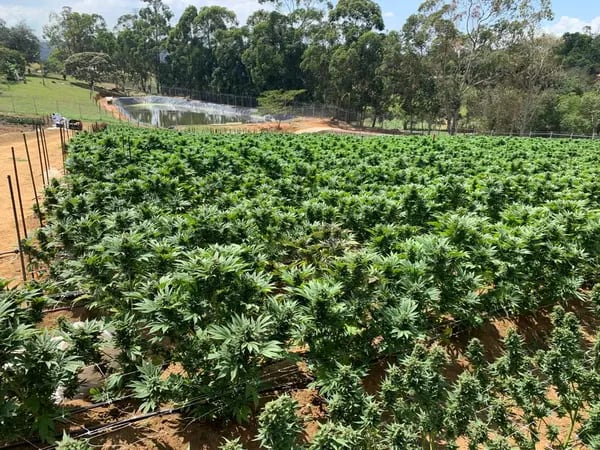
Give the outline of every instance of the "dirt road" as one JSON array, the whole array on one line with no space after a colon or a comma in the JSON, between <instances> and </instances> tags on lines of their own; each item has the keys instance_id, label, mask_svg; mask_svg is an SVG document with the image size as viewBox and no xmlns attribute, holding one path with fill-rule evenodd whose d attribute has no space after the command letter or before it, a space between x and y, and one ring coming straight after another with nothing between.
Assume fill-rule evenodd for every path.
<instances>
[{"instance_id":1,"label":"dirt road","mask_svg":"<svg viewBox=\"0 0 600 450\"><path fill-rule=\"evenodd\" d=\"M33 212L33 207L35 200L33 185L28 165L23 136L27 139L37 193L41 202L43 190L42 173L35 131L20 132L3 129L0 135L0 278L12 279L16 281L22 279L19 256L17 254L5 255L1 254L18 248L18 244L7 176L11 176L14 185L15 180L11 148L14 148L17 165L17 169L26 222L26 226L29 237L40 224ZM45 129L46 139L50 164L49 171L50 177L60 177L63 173L63 165L59 129ZM17 196L16 187L13 185L15 197ZM23 228L20 222L21 233L23 236ZM18 208L18 198L15 199Z\"/></svg>"}]
</instances>

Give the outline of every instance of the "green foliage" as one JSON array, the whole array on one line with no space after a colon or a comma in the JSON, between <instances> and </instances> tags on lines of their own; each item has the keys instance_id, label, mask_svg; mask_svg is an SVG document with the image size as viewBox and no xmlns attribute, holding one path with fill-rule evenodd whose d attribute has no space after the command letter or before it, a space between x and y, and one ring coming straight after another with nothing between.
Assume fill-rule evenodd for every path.
<instances>
[{"instance_id":1,"label":"green foliage","mask_svg":"<svg viewBox=\"0 0 600 450\"><path fill-rule=\"evenodd\" d=\"M365 448L362 444L362 436L360 430L338 423L328 422L320 426L316 434L308 447L309 450L343 450L341 449L357 450Z\"/></svg>"},{"instance_id":2,"label":"green foliage","mask_svg":"<svg viewBox=\"0 0 600 450\"><path fill-rule=\"evenodd\" d=\"M60 441L56 442L57 448L56 446L57 450L91 450L92 448L86 440L82 440L74 439L69 436L63 431L63 436Z\"/></svg>"},{"instance_id":3,"label":"green foliage","mask_svg":"<svg viewBox=\"0 0 600 450\"><path fill-rule=\"evenodd\" d=\"M594 403L589 410L589 416L580 429L578 433L584 443L590 446L590 448L594 449L600 448L600 406L598 403Z\"/></svg>"},{"instance_id":4,"label":"green foliage","mask_svg":"<svg viewBox=\"0 0 600 450\"><path fill-rule=\"evenodd\" d=\"M114 70L109 55L103 53L93 52L83 52L81 53L74 53L65 60L65 72L79 79L88 82L91 86L96 82L109 80Z\"/></svg>"},{"instance_id":5,"label":"green foliage","mask_svg":"<svg viewBox=\"0 0 600 450\"><path fill-rule=\"evenodd\" d=\"M0 46L16 51L29 63L31 63L39 60L40 52L40 42L39 40L33 31L26 23L22 21L11 27L7 27L2 20L0 23Z\"/></svg>"},{"instance_id":6,"label":"green foliage","mask_svg":"<svg viewBox=\"0 0 600 450\"><path fill-rule=\"evenodd\" d=\"M58 404L62 398L72 396L77 386L77 375L82 364L81 360L64 352L60 345L62 338L51 336L45 331L34 328L35 320L39 319L35 313L37 307L33 301L28 304L28 299L41 294L24 290L3 290L0 294L0 378L0 398L2 402L0 409L0 440L8 441L16 438L24 432L38 434L43 441L52 441L55 423L59 409Z\"/></svg>"},{"instance_id":7,"label":"green foliage","mask_svg":"<svg viewBox=\"0 0 600 450\"><path fill-rule=\"evenodd\" d=\"M219 449L222 450L244 450L244 448L240 442L239 443L239 438L238 438L230 440L226 439L225 438L225 443L220 446Z\"/></svg>"},{"instance_id":8,"label":"green foliage","mask_svg":"<svg viewBox=\"0 0 600 450\"><path fill-rule=\"evenodd\" d=\"M297 97L303 94L306 90L290 90L288 91L280 90L263 91L258 99L259 110L262 114L271 115L277 120L280 126L281 121L289 117L292 110L293 104Z\"/></svg>"},{"instance_id":9,"label":"green foliage","mask_svg":"<svg viewBox=\"0 0 600 450\"><path fill-rule=\"evenodd\" d=\"M104 50L100 45L102 35L106 32L106 23L103 17L97 14L78 13L68 6L63 6L60 12L51 12L49 23L43 27L44 37L48 39L49 43L58 53L61 59L65 60L74 54L85 52L100 52Z\"/></svg>"},{"instance_id":10,"label":"green foliage","mask_svg":"<svg viewBox=\"0 0 600 450\"><path fill-rule=\"evenodd\" d=\"M259 423L257 439L260 440L261 446L268 449L292 449L297 448L297 441L302 431L301 420L297 413L298 403L287 395L283 395L266 404L258 419Z\"/></svg>"},{"instance_id":11,"label":"green foliage","mask_svg":"<svg viewBox=\"0 0 600 450\"><path fill-rule=\"evenodd\" d=\"M12 81L17 81L24 75L26 63L25 59L22 54L15 50L6 48L0 45L0 73L6 76L7 80Z\"/></svg>"},{"instance_id":12,"label":"green foliage","mask_svg":"<svg viewBox=\"0 0 600 450\"><path fill-rule=\"evenodd\" d=\"M589 91L579 95L572 93L560 97L558 106L562 116L562 124L565 128L574 132L592 134L597 134L600 121L600 94L596 91Z\"/></svg>"},{"instance_id":13,"label":"green foliage","mask_svg":"<svg viewBox=\"0 0 600 450\"><path fill-rule=\"evenodd\" d=\"M259 391L261 387L260 368L265 362L282 358L284 354L284 350L278 341L268 340L273 322L269 316L261 315L255 319L244 316L234 315L229 323L223 326L213 325L206 331L213 344L213 352L207 356L207 360L213 363L216 379L215 392L220 392L219 385L228 389L233 388L233 393L222 395L221 399L225 404L226 413L233 414L238 421L246 420L249 416L251 411L250 406L258 407Z\"/></svg>"},{"instance_id":14,"label":"green foliage","mask_svg":"<svg viewBox=\"0 0 600 450\"><path fill-rule=\"evenodd\" d=\"M452 359L444 347L471 326L509 314L522 314L582 296L580 289L597 281L600 258L599 159L593 143L489 138L430 139L425 137L364 139L338 136L222 135L188 134L156 130L115 128L99 134L77 135L70 143L67 177L48 186L43 207L48 223L39 233L40 253L50 268L50 277L66 289L84 289L102 322L86 321L79 329L63 324L64 340L73 346L69 352L91 362L98 362L98 330L109 327L118 356L108 369L108 379L98 398L131 392L146 412L170 403L184 406L195 417L251 419L263 392L280 384L276 362L293 355L307 362L328 414L309 448L379 448L384 441L394 448L409 448L467 441L470 447L506 448L507 442L532 449L544 430L555 448L569 448L586 407L597 402L600 394L600 343L585 349L576 318L564 309L554 309L551 333L533 352L515 330L508 331L494 362L480 341L472 340L465 351L471 366L454 377L446 376ZM261 412L259 441L275 449L298 444L300 426L292 400L284 396ZM374 362L383 358L391 362L378 390L366 392L363 378ZM571 428L562 434L542 423L552 421L553 412L568 418Z\"/></svg>"},{"instance_id":15,"label":"green foliage","mask_svg":"<svg viewBox=\"0 0 600 450\"><path fill-rule=\"evenodd\" d=\"M140 406L140 410L145 413L156 409L166 397L165 394L166 389L165 384L161 378L162 371L160 367L144 361L139 368L140 380L131 382L129 386L132 389L134 397L143 401Z\"/></svg>"},{"instance_id":16,"label":"green foliage","mask_svg":"<svg viewBox=\"0 0 600 450\"><path fill-rule=\"evenodd\" d=\"M59 318L59 328L62 331L67 343L72 344L68 352L72 355L77 356L89 365L94 364L102 364L102 359L101 349L102 343L101 338L101 334L104 329L104 322L96 320L87 320L83 322L71 323L63 318Z\"/></svg>"},{"instance_id":17,"label":"green foliage","mask_svg":"<svg viewBox=\"0 0 600 450\"><path fill-rule=\"evenodd\" d=\"M350 366L338 365L332 373L328 374L322 374L316 383L319 388L320 393L328 399L330 417L333 421L348 425L358 422L366 408L367 398L362 385L361 376L362 374L354 370Z\"/></svg>"}]
</instances>

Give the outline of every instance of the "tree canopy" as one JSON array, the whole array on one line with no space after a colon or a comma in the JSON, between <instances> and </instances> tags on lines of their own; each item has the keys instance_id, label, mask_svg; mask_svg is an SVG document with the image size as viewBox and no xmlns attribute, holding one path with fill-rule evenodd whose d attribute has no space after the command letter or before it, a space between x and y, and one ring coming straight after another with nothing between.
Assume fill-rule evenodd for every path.
<instances>
[{"instance_id":1,"label":"tree canopy","mask_svg":"<svg viewBox=\"0 0 600 450\"><path fill-rule=\"evenodd\" d=\"M19 52L27 62L34 62L38 60L40 55L40 43L38 39L31 28L27 26L25 22L20 22L12 27L7 27L4 22L0 20L0 45L8 49Z\"/></svg>"},{"instance_id":2,"label":"tree canopy","mask_svg":"<svg viewBox=\"0 0 600 450\"><path fill-rule=\"evenodd\" d=\"M78 12L67 6L52 14L43 34L53 47L53 69L75 55L89 53L106 54L112 63L112 79L121 85L132 84L144 91L159 91L163 86L255 96L264 92L305 90L305 99L356 111L361 118L369 117L371 124L391 118L400 119L404 128L444 126L450 134L462 129L515 132L531 130L596 130L593 107L579 107L591 104L598 87L600 67L600 36L588 29L558 37L542 34L540 24L552 17L549 0L425 0L399 30L385 30L384 16L377 0L340 0L332 4L321 0L259 0L266 7L251 14L243 25L234 12L222 6L189 6L176 18L165 0L140 0L138 11L120 17L114 30L109 30L101 15ZM24 23L11 28L0 22L0 46L19 52L28 63L37 59L38 41ZM83 60L78 55L68 67L71 73ZM99 75L77 70L87 82Z\"/></svg>"},{"instance_id":3,"label":"tree canopy","mask_svg":"<svg viewBox=\"0 0 600 450\"><path fill-rule=\"evenodd\" d=\"M286 91L282 90L276 90L264 91L258 99L259 107L259 111L264 114L273 116L274 119L278 121L278 127L281 127L281 121L286 119L291 114L294 101L301 95L305 93L305 90L301 89L302 90L290 90Z\"/></svg>"},{"instance_id":4,"label":"tree canopy","mask_svg":"<svg viewBox=\"0 0 600 450\"><path fill-rule=\"evenodd\" d=\"M113 66L109 55L104 53L92 52L82 52L71 55L65 62L65 67L66 73L87 82L92 86L97 82L107 80L113 71Z\"/></svg>"}]
</instances>

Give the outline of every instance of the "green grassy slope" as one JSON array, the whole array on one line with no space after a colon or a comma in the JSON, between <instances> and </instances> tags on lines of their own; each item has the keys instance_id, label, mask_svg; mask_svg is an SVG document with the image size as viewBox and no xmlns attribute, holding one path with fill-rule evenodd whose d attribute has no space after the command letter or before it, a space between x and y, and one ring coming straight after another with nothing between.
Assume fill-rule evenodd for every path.
<instances>
[{"instance_id":1,"label":"green grassy slope","mask_svg":"<svg viewBox=\"0 0 600 450\"><path fill-rule=\"evenodd\" d=\"M72 84L61 79L46 79L44 85L41 77L29 76L26 83L10 84L0 83L0 113L31 116L47 116L55 111L70 119L79 119L89 121L115 121L107 111L101 110L90 95L90 91Z\"/></svg>"}]
</instances>

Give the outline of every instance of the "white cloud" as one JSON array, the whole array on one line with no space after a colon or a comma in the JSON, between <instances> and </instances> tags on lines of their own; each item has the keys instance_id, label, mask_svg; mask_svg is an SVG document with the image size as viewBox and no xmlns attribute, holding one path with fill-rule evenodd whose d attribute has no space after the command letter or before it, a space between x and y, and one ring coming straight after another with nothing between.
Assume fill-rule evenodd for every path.
<instances>
[{"instance_id":1,"label":"white cloud","mask_svg":"<svg viewBox=\"0 0 600 450\"><path fill-rule=\"evenodd\" d=\"M395 17L395 13L393 12L384 12L383 15L384 18L391 18Z\"/></svg>"},{"instance_id":2,"label":"white cloud","mask_svg":"<svg viewBox=\"0 0 600 450\"><path fill-rule=\"evenodd\" d=\"M565 33L583 32L584 27L590 26L592 33L600 33L600 16L598 16L589 21L586 21L575 17L561 16L558 20L544 28L546 32L554 35L561 36Z\"/></svg>"},{"instance_id":3,"label":"white cloud","mask_svg":"<svg viewBox=\"0 0 600 450\"><path fill-rule=\"evenodd\" d=\"M38 7L22 5L0 5L0 18L6 21L7 25L12 26L19 22L24 21L29 26L33 28L36 33L41 32L41 24L47 23L49 11ZM38 24L40 25L38 30Z\"/></svg>"}]
</instances>

